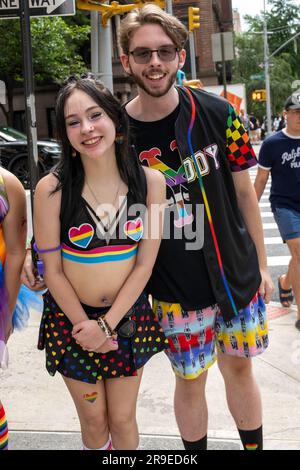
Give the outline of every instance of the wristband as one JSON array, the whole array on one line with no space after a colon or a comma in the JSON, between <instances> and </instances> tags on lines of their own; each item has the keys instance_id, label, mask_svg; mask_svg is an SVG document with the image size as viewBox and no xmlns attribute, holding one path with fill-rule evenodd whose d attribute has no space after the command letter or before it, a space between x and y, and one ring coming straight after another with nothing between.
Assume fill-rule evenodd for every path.
<instances>
[{"instance_id":1,"label":"wristband","mask_svg":"<svg viewBox=\"0 0 300 470\"><path fill-rule=\"evenodd\" d=\"M37 243L34 243L33 247L36 252L39 253L43 254L44 253L48 253L58 251L60 251L62 247L62 244L60 244L60 245L53 248L45 249L38 249L37 245L35 244Z\"/></svg>"}]
</instances>

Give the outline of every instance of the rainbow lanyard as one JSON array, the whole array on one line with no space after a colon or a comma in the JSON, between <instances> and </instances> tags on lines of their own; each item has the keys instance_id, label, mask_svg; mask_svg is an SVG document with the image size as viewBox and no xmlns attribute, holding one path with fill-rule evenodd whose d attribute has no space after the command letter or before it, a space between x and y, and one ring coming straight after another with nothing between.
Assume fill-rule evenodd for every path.
<instances>
[{"instance_id":1,"label":"rainbow lanyard","mask_svg":"<svg viewBox=\"0 0 300 470\"><path fill-rule=\"evenodd\" d=\"M194 99L189 89L185 88L188 94L190 100L191 106L191 120L189 125L188 134L188 144L190 153L191 153L198 177L198 180L203 199L206 212L217 256L218 263L220 270L222 279L224 286L229 298L235 315L237 316L238 312L230 290L226 276L224 271L223 264L219 247L215 231L210 209L207 197L199 167L195 157L194 151L192 145L192 132L195 122L196 112L196 108Z\"/></svg>"}]
</instances>

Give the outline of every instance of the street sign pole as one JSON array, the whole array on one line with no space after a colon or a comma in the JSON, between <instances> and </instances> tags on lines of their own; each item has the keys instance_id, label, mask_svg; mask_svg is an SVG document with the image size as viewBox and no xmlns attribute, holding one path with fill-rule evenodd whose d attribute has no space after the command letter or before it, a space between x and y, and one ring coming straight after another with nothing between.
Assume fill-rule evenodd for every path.
<instances>
[{"instance_id":1,"label":"street sign pole","mask_svg":"<svg viewBox=\"0 0 300 470\"><path fill-rule=\"evenodd\" d=\"M27 138L28 158L28 162L30 173L31 202L31 206L33 210L33 192L38 180L38 161L37 138L34 87L34 83L32 61L31 33L30 28L30 21L28 0L20 0L20 20L22 49L24 73L25 108Z\"/></svg>"},{"instance_id":2,"label":"street sign pole","mask_svg":"<svg viewBox=\"0 0 300 470\"><path fill-rule=\"evenodd\" d=\"M225 33L221 32L221 46L222 64L223 83L224 93L224 98L227 99L227 85L226 68L225 53L224 38L224 34Z\"/></svg>"}]
</instances>

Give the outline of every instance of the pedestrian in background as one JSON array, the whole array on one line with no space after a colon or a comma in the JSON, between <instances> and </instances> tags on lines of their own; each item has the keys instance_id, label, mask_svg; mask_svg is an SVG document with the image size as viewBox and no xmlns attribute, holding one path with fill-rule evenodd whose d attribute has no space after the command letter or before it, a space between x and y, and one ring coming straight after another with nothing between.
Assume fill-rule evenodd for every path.
<instances>
[{"instance_id":1,"label":"pedestrian in background","mask_svg":"<svg viewBox=\"0 0 300 470\"><path fill-rule=\"evenodd\" d=\"M249 136L250 130L250 120L248 115L244 109L241 109L240 112L240 118L242 123L248 134Z\"/></svg>"},{"instance_id":2,"label":"pedestrian in background","mask_svg":"<svg viewBox=\"0 0 300 470\"><path fill-rule=\"evenodd\" d=\"M254 187L259 201L271 173L271 184L270 199L271 207L283 241L287 244L291 255L288 272L278 277L279 298L283 307L289 308L295 298L298 311L295 326L300 332L300 93L295 93L286 100L283 115L286 122L286 128L277 132L264 141L259 154L259 166Z\"/></svg>"},{"instance_id":3,"label":"pedestrian in background","mask_svg":"<svg viewBox=\"0 0 300 470\"><path fill-rule=\"evenodd\" d=\"M253 144L255 144L259 143L260 137L260 131L259 122L253 112L251 112L250 115L249 119L250 121L250 139Z\"/></svg>"},{"instance_id":4,"label":"pedestrian in background","mask_svg":"<svg viewBox=\"0 0 300 470\"><path fill-rule=\"evenodd\" d=\"M159 247L162 228L162 213L158 219L152 209L165 203L165 186L163 177L158 172L140 167L128 143L128 126L126 116L119 103L106 88L89 73L81 77L70 76L59 93L56 106L57 127L62 145L62 158L57 168L39 182L35 192L34 223L35 249L44 264L44 277L48 290L44 295L44 311L40 325L39 349L46 349L46 368L52 376L58 371L62 376L75 404L80 422L84 449L136 449L138 445L138 432L136 420L136 404L143 368L151 357L166 348L166 340L149 304L144 288L150 276Z\"/></svg>"},{"instance_id":5,"label":"pedestrian in background","mask_svg":"<svg viewBox=\"0 0 300 470\"><path fill-rule=\"evenodd\" d=\"M205 395L207 371L217 359L225 384L229 408L238 428L245 449L262 449L262 414L259 390L253 375L251 357L263 352L269 343L264 299L268 303L273 287L267 270L262 227L256 195L247 170L257 162L246 131L234 109L226 100L200 89L175 86L177 73L184 65L186 54L184 46L188 37L187 29L177 18L168 14L155 5L147 5L141 9L130 12L121 22L120 42L123 52L121 59L124 69L137 83L138 95L125 105L130 120L131 134L141 164L161 170L166 179L169 208L166 212L166 220L170 220L170 236L163 239L148 289L153 298L154 309L170 344L167 354L176 376L175 414L185 449L207 449L208 412ZM193 227L193 233L200 234L196 224L201 220L196 209L205 204L203 247L188 248L185 230Z\"/></svg>"}]
</instances>

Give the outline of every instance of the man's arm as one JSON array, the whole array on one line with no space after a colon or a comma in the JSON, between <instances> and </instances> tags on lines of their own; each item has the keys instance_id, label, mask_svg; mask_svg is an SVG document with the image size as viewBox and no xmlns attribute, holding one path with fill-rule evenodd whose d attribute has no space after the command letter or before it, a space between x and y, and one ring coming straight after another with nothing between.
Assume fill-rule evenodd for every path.
<instances>
[{"instance_id":1,"label":"man's arm","mask_svg":"<svg viewBox=\"0 0 300 470\"><path fill-rule=\"evenodd\" d=\"M262 280L259 291L262 296L267 304L270 300L274 288L272 281L267 268L267 260L264 243L263 231L261 218L256 194L249 175L249 171L241 171L232 173L234 183L239 207L243 217L248 231L255 245L258 257Z\"/></svg>"},{"instance_id":2,"label":"man's arm","mask_svg":"<svg viewBox=\"0 0 300 470\"><path fill-rule=\"evenodd\" d=\"M265 168L258 167L258 170L255 181L254 186L258 201L260 201L260 199L264 191L267 182L269 177L270 170Z\"/></svg>"}]
</instances>

